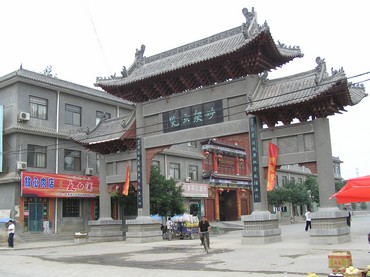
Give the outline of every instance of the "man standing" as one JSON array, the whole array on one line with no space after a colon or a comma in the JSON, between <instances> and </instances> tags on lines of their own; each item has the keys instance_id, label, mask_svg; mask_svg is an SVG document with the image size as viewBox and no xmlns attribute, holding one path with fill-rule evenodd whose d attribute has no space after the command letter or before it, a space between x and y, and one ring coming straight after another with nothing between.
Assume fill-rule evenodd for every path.
<instances>
[{"instance_id":1,"label":"man standing","mask_svg":"<svg viewBox=\"0 0 370 277\"><path fill-rule=\"evenodd\" d=\"M306 222L305 231L308 231L308 228L312 229L311 228L311 215L310 210L309 208L305 214Z\"/></svg>"},{"instance_id":2,"label":"man standing","mask_svg":"<svg viewBox=\"0 0 370 277\"><path fill-rule=\"evenodd\" d=\"M210 248L209 231L210 233L211 227L205 216L202 216L198 226L198 233L200 233L201 246L205 237L207 242L208 248Z\"/></svg>"},{"instance_id":3,"label":"man standing","mask_svg":"<svg viewBox=\"0 0 370 277\"><path fill-rule=\"evenodd\" d=\"M167 240L171 240L171 236L173 235L173 223L170 217L168 217L166 224L166 230Z\"/></svg>"},{"instance_id":4,"label":"man standing","mask_svg":"<svg viewBox=\"0 0 370 277\"><path fill-rule=\"evenodd\" d=\"M14 246L14 241L15 227L14 222L11 220L9 220L8 223L8 228L7 226L8 234L8 246L11 248L15 247Z\"/></svg>"}]
</instances>

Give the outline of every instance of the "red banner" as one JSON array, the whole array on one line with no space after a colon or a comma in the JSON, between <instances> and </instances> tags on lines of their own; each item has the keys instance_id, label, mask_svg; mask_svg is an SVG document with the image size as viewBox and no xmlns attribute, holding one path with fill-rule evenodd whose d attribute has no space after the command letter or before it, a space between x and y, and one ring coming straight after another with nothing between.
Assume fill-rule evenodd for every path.
<instances>
[{"instance_id":1,"label":"red banner","mask_svg":"<svg viewBox=\"0 0 370 277\"><path fill-rule=\"evenodd\" d=\"M130 169L128 164L127 163L126 170L126 175L125 182L123 188L122 193L124 196L128 196L129 187L130 179Z\"/></svg>"},{"instance_id":2,"label":"red banner","mask_svg":"<svg viewBox=\"0 0 370 277\"><path fill-rule=\"evenodd\" d=\"M85 176L62 174L39 173L22 171L21 178L21 195L24 196L42 197L65 198L91 198L99 196L99 178L94 176Z\"/></svg>"},{"instance_id":3,"label":"red banner","mask_svg":"<svg viewBox=\"0 0 370 277\"><path fill-rule=\"evenodd\" d=\"M274 143L269 142L269 153L268 164L267 183L267 191L269 191L273 190L275 182L276 174L276 163L278 155L278 149L277 145L273 144Z\"/></svg>"}]
</instances>

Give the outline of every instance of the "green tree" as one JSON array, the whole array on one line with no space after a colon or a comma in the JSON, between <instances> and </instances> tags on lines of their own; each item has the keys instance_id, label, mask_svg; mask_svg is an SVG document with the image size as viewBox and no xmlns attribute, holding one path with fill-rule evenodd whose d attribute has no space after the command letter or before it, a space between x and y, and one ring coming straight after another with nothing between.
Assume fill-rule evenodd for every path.
<instances>
[{"instance_id":1,"label":"green tree","mask_svg":"<svg viewBox=\"0 0 370 277\"><path fill-rule=\"evenodd\" d=\"M48 66L40 73L43 74L47 76L57 78L57 74L55 74L52 72L53 70L51 65Z\"/></svg>"},{"instance_id":2,"label":"green tree","mask_svg":"<svg viewBox=\"0 0 370 277\"><path fill-rule=\"evenodd\" d=\"M338 192L346 183L346 181L344 180L339 181L335 182L335 191Z\"/></svg>"},{"instance_id":3,"label":"green tree","mask_svg":"<svg viewBox=\"0 0 370 277\"><path fill-rule=\"evenodd\" d=\"M119 188L116 192L112 194L112 198L117 200L121 207L123 207L123 212L124 216L133 216L137 215L137 195L134 186L130 185L129 188L129 192L127 196L123 196L122 191L123 186Z\"/></svg>"},{"instance_id":4,"label":"green tree","mask_svg":"<svg viewBox=\"0 0 370 277\"><path fill-rule=\"evenodd\" d=\"M267 193L268 201L269 204L278 207L280 207L284 205L284 203L288 201L288 197L286 191L287 190L283 187L277 186L279 187L275 187L272 191L268 191Z\"/></svg>"},{"instance_id":5,"label":"green tree","mask_svg":"<svg viewBox=\"0 0 370 277\"><path fill-rule=\"evenodd\" d=\"M184 201L182 194L183 190L182 187L177 187L175 181L171 179L167 181L164 176L160 174L158 167L152 167L151 172L149 185L150 191L150 214L158 214L164 216L171 216L176 214L180 214L185 212Z\"/></svg>"},{"instance_id":6,"label":"green tree","mask_svg":"<svg viewBox=\"0 0 370 277\"><path fill-rule=\"evenodd\" d=\"M320 200L319 199L319 189L317 181L317 178L312 176L309 176L303 183L304 187L307 191L309 195L310 203L310 204L315 203L319 204Z\"/></svg>"}]
</instances>

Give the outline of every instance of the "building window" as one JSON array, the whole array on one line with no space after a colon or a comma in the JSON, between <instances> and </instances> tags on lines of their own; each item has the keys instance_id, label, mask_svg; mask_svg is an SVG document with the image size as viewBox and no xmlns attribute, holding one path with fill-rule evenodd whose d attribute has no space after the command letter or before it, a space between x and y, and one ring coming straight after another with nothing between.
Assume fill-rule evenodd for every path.
<instances>
[{"instance_id":1,"label":"building window","mask_svg":"<svg viewBox=\"0 0 370 277\"><path fill-rule=\"evenodd\" d=\"M159 172L160 168L160 162L156 160L152 160L151 165L152 167L156 167L158 170Z\"/></svg>"},{"instance_id":2,"label":"building window","mask_svg":"<svg viewBox=\"0 0 370 277\"><path fill-rule=\"evenodd\" d=\"M294 183L295 185L295 177L291 177L290 179L291 183Z\"/></svg>"},{"instance_id":3,"label":"building window","mask_svg":"<svg viewBox=\"0 0 370 277\"><path fill-rule=\"evenodd\" d=\"M302 178L298 178L298 182L299 184L303 184L303 179Z\"/></svg>"},{"instance_id":4,"label":"building window","mask_svg":"<svg viewBox=\"0 0 370 277\"><path fill-rule=\"evenodd\" d=\"M282 176L282 184L283 186L287 185L288 181L288 180L287 176Z\"/></svg>"},{"instance_id":5,"label":"building window","mask_svg":"<svg viewBox=\"0 0 370 277\"><path fill-rule=\"evenodd\" d=\"M47 148L43 146L32 145L28 145L27 150L27 162L28 166L32 167L45 168L46 168L47 154Z\"/></svg>"},{"instance_id":6,"label":"building window","mask_svg":"<svg viewBox=\"0 0 370 277\"><path fill-rule=\"evenodd\" d=\"M188 146L191 147L196 148L197 146L197 142L195 141L191 141L193 142L188 142Z\"/></svg>"},{"instance_id":7,"label":"building window","mask_svg":"<svg viewBox=\"0 0 370 277\"><path fill-rule=\"evenodd\" d=\"M169 167L170 175L173 179L178 180L180 179L180 164L174 163L170 163L170 169Z\"/></svg>"},{"instance_id":8,"label":"building window","mask_svg":"<svg viewBox=\"0 0 370 277\"><path fill-rule=\"evenodd\" d=\"M73 150L69 150L65 149L64 152L64 168L65 170L74 171L80 171L81 169L81 152L79 151Z\"/></svg>"},{"instance_id":9,"label":"building window","mask_svg":"<svg viewBox=\"0 0 370 277\"><path fill-rule=\"evenodd\" d=\"M63 217L79 217L80 215L80 199L70 198L64 198L63 201Z\"/></svg>"},{"instance_id":10,"label":"building window","mask_svg":"<svg viewBox=\"0 0 370 277\"><path fill-rule=\"evenodd\" d=\"M198 167L193 165L189 165L189 173L188 177L192 178L190 179L193 180L195 181L198 180Z\"/></svg>"},{"instance_id":11,"label":"building window","mask_svg":"<svg viewBox=\"0 0 370 277\"><path fill-rule=\"evenodd\" d=\"M100 111L96 111L96 126L101 120L105 119L109 119L111 118L111 114L109 113L105 113Z\"/></svg>"},{"instance_id":12,"label":"building window","mask_svg":"<svg viewBox=\"0 0 370 277\"><path fill-rule=\"evenodd\" d=\"M65 107L65 123L71 125L77 126L81 126L81 107L76 106L68 104L66 104Z\"/></svg>"},{"instance_id":13,"label":"building window","mask_svg":"<svg viewBox=\"0 0 370 277\"><path fill-rule=\"evenodd\" d=\"M32 96L29 97L30 111L30 116L34 118L42 119L46 120L47 119L48 105L48 100L46 99L41 98Z\"/></svg>"}]
</instances>

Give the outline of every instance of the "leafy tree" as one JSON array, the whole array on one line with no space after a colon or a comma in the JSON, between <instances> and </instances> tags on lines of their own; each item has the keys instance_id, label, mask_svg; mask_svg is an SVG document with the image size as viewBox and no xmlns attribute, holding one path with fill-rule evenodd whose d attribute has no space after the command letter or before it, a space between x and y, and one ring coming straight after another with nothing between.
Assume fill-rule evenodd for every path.
<instances>
[{"instance_id":1,"label":"leafy tree","mask_svg":"<svg viewBox=\"0 0 370 277\"><path fill-rule=\"evenodd\" d=\"M310 201L310 203L318 203L318 205L320 201L319 198L319 189L317 181L317 178L312 176L309 176L303 183L303 184L309 195Z\"/></svg>"},{"instance_id":2,"label":"leafy tree","mask_svg":"<svg viewBox=\"0 0 370 277\"><path fill-rule=\"evenodd\" d=\"M340 181L335 182L335 191L338 192L346 183L346 181L344 180Z\"/></svg>"},{"instance_id":3,"label":"leafy tree","mask_svg":"<svg viewBox=\"0 0 370 277\"><path fill-rule=\"evenodd\" d=\"M153 166L151 170L150 180L149 184L150 192L150 214L158 214L164 216L171 216L176 214L180 214L185 212L184 201L182 194L183 190L182 187L177 187L174 180L168 180L162 175L160 173L158 168Z\"/></svg>"},{"instance_id":4,"label":"leafy tree","mask_svg":"<svg viewBox=\"0 0 370 277\"><path fill-rule=\"evenodd\" d=\"M48 66L40 73L43 74L47 76L57 78L57 74L55 74L52 72L53 70L51 65Z\"/></svg>"},{"instance_id":5,"label":"leafy tree","mask_svg":"<svg viewBox=\"0 0 370 277\"><path fill-rule=\"evenodd\" d=\"M282 206L286 201L287 203L288 199L286 192L286 189L283 187L278 186L271 191L268 191L267 194L268 199L268 203L277 207Z\"/></svg>"},{"instance_id":6,"label":"leafy tree","mask_svg":"<svg viewBox=\"0 0 370 277\"><path fill-rule=\"evenodd\" d=\"M129 188L129 192L127 196L123 196L122 191L123 187L118 188L118 189L112 196L113 199L117 199L118 203L123 207L123 212L125 216L133 216L137 215L137 195L134 186L130 185Z\"/></svg>"}]
</instances>

